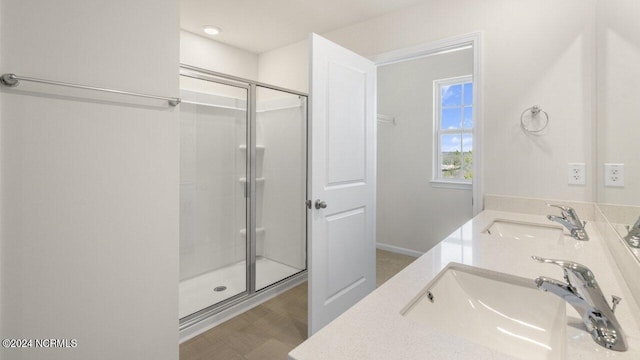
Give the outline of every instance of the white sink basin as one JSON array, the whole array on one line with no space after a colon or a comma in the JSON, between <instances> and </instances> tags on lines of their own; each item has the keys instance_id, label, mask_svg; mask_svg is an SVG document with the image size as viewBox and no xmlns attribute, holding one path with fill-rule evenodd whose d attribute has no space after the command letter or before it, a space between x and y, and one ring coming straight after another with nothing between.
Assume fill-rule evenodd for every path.
<instances>
[{"instance_id":1,"label":"white sink basin","mask_svg":"<svg viewBox=\"0 0 640 360\"><path fill-rule=\"evenodd\" d=\"M531 223L514 221L510 220L496 219L483 231L483 233L502 238L511 238L519 240L545 240L559 240L563 238L563 228L560 226Z\"/></svg>"},{"instance_id":2,"label":"white sink basin","mask_svg":"<svg viewBox=\"0 0 640 360\"><path fill-rule=\"evenodd\" d=\"M495 350L522 359L563 359L565 351L566 337L566 305L560 298L536 289L533 279L527 279L459 264L451 263L437 275L431 283L400 312L406 317Z\"/></svg>"}]
</instances>

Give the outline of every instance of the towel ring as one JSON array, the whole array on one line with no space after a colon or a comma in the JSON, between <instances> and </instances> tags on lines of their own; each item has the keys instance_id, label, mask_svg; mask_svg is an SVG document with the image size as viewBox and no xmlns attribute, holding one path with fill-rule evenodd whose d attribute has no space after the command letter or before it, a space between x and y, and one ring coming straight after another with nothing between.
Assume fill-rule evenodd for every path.
<instances>
[{"instance_id":1,"label":"towel ring","mask_svg":"<svg viewBox=\"0 0 640 360\"><path fill-rule=\"evenodd\" d=\"M544 130L548 125L549 121L549 117L547 112L541 109L537 104L531 107L524 110L521 114L520 119L521 123L521 127L526 131L530 133L538 133ZM539 113L543 113L545 117L545 121L543 126L538 129L534 129L530 128L525 124L524 120L524 116L527 112L531 112L531 116L532 118L536 117Z\"/></svg>"}]
</instances>

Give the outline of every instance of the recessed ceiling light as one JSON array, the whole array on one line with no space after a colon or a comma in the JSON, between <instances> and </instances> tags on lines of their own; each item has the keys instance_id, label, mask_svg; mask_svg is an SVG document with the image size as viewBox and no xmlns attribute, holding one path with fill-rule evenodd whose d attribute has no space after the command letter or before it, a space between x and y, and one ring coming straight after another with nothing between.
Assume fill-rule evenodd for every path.
<instances>
[{"instance_id":1,"label":"recessed ceiling light","mask_svg":"<svg viewBox=\"0 0 640 360\"><path fill-rule=\"evenodd\" d=\"M209 25L205 25L204 27L203 25L203 31L208 34L211 35L218 35L221 31L221 29L217 27Z\"/></svg>"}]
</instances>

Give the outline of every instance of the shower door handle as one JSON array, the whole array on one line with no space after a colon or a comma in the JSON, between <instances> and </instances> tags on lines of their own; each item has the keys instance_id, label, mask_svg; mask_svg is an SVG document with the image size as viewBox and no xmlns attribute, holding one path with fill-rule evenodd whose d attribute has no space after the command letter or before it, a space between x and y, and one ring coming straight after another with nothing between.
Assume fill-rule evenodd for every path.
<instances>
[{"instance_id":1,"label":"shower door handle","mask_svg":"<svg viewBox=\"0 0 640 360\"><path fill-rule=\"evenodd\" d=\"M318 209L323 209L327 207L327 205L325 201L322 201L318 199L315 203L315 208Z\"/></svg>"}]
</instances>

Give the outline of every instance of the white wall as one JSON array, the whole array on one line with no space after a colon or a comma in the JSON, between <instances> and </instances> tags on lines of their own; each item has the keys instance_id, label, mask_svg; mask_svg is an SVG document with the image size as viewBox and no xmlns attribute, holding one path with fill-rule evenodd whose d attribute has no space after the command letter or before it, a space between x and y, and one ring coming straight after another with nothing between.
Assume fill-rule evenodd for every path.
<instances>
[{"instance_id":1,"label":"white wall","mask_svg":"<svg viewBox=\"0 0 640 360\"><path fill-rule=\"evenodd\" d=\"M553 0L458 0L454 1L430 1L325 34L327 38L364 56L369 56L463 34L479 31L483 31L483 74L485 81L482 89L484 120L484 193L584 201L594 201L595 186L594 155L595 49L595 0L569 0L560 2ZM520 129L519 117L523 109L539 104L551 117L549 131L543 136L529 136ZM567 181L567 165L570 161L587 163L588 181L587 186L568 186ZM301 65L296 71L291 67L288 71L297 73L301 79L309 75ZM297 58L304 58L307 54L299 49ZM275 58L279 50L273 50L270 55ZM290 80L284 86L301 82ZM268 76L261 70L261 76Z\"/></svg>"},{"instance_id":2,"label":"white wall","mask_svg":"<svg viewBox=\"0 0 640 360\"><path fill-rule=\"evenodd\" d=\"M180 61L181 63L252 80L258 80L258 55L254 53L228 45L182 30L180 32Z\"/></svg>"},{"instance_id":3,"label":"white wall","mask_svg":"<svg viewBox=\"0 0 640 360\"><path fill-rule=\"evenodd\" d=\"M483 31L483 63L484 89L481 89L484 102L484 171L485 193L573 200L592 200L595 187L593 178L587 186L567 186L567 162L593 163L594 50L594 26L595 0L571 0L559 2L554 0L459 0L454 2L432 1L326 34L328 38L365 56L475 31ZM534 137L524 134L520 129L519 118L522 111L537 103L551 115L550 131L544 136Z\"/></svg>"},{"instance_id":4,"label":"white wall","mask_svg":"<svg viewBox=\"0 0 640 360\"><path fill-rule=\"evenodd\" d=\"M433 176L433 80L473 74L473 49L437 55L378 67L378 113L396 117L396 126L378 122L377 195L377 242L420 252L425 252L472 217L472 189L454 189L434 187L429 181Z\"/></svg>"},{"instance_id":5,"label":"white wall","mask_svg":"<svg viewBox=\"0 0 640 360\"><path fill-rule=\"evenodd\" d=\"M308 43L303 41L270 51L259 54L235 47L189 32L180 30L180 62L186 64L230 75L274 85L282 86L296 91L308 92Z\"/></svg>"},{"instance_id":6,"label":"white wall","mask_svg":"<svg viewBox=\"0 0 640 360\"><path fill-rule=\"evenodd\" d=\"M17 89L1 91L1 219L2 223L0 271L1 338L42 338L77 339L77 349L0 349L1 359L174 359L178 357L177 304L178 260L178 169L179 131L176 111L164 102L35 85L24 82ZM178 2L143 0L88 1L84 0L30 1L1 0L0 5L0 64L2 72L177 97L178 35Z\"/></svg>"},{"instance_id":7,"label":"white wall","mask_svg":"<svg viewBox=\"0 0 640 360\"><path fill-rule=\"evenodd\" d=\"M303 41L270 51L262 53L258 56L259 82L281 86L290 89L307 93L309 90L308 78L309 80L309 59L308 54L309 50L307 41Z\"/></svg>"},{"instance_id":8,"label":"white wall","mask_svg":"<svg viewBox=\"0 0 640 360\"><path fill-rule=\"evenodd\" d=\"M598 107L598 164L597 173L599 185L598 201L605 203L640 205L640 159L638 155L638 140L640 132L640 124L637 120L640 101L640 93L637 85L640 80L640 29L638 25L638 14L640 14L640 2L633 0L608 0L598 2ZM625 188L603 187L603 167L604 163L625 163Z\"/></svg>"}]
</instances>

